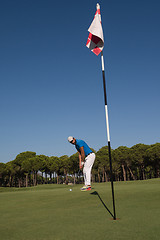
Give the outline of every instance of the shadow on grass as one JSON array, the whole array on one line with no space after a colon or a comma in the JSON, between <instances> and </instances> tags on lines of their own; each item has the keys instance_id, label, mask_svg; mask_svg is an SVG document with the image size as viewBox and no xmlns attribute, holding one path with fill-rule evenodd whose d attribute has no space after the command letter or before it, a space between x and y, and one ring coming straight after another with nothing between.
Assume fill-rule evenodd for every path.
<instances>
[{"instance_id":1,"label":"shadow on grass","mask_svg":"<svg viewBox=\"0 0 160 240\"><path fill-rule=\"evenodd\" d=\"M89 194L93 195L97 195L103 205L112 217L114 218L113 214L111 212L105 204L100 196L97 191L93 191L95 192Z\"/></svg>"}]
</instances>

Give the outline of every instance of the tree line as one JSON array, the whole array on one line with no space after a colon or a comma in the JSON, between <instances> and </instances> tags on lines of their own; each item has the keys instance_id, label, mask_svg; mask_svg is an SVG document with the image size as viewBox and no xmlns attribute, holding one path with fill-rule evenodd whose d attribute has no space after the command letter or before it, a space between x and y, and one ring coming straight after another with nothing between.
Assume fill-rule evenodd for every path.
<instances>
[{"instance_id":1,"label":"tree line","mask_svg":"<svg viewBox=\"0 0 160 240\"><path fill-rule=\"evenodd\" d=\"M24 187L35 186L38 184L45 184L54 183L58 184L65 183L63 184L74 183L83 183L83 174L79 170L79 165L78 152L70 156L64 155L60 157L53 156L49 157L44 155L36 155L36 152L26 151L18 154L14 160L6 163L0 163L0 187ZM113 177L114 181L142 180L160 177L160 143L156 143L151 145L137 144L131 147L121 146L116 149L111 150L112 159ZM111 179L109 164L108 147L104 146L96 152L93 148L92 150L96 153L96 159L92 169L92 182L105 182L110 181L110 177Z\"/></svg>"}]
</instances>

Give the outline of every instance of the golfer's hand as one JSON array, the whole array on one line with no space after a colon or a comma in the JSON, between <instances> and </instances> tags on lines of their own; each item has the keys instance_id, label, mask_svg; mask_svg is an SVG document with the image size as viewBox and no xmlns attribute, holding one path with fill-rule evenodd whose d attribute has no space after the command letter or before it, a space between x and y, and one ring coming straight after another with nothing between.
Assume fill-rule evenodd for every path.
<instances>
[{"instance_id":1,"label":"golfer's hand","mask_svg":"<svg viewBox=\"0 0 160 240\"><path fill-rule=\"evenodd\" d=\"M84 164L84 162L81 162L79 167L81 168L79 169L82 169Z\"/></svg>"}]
</instances>

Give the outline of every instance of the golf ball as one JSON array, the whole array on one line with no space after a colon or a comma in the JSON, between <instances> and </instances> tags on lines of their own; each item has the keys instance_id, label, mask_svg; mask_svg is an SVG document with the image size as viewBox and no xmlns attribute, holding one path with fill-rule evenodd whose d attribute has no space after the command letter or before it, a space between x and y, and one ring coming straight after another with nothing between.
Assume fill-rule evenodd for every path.
<instances>
[{"instance_id":1,"label":"golf ball","mask_svg":"<svg viewBox=\"0 0 160 240\"><path fill-rule=\"evenodd\" d=\"M72 189L69 190L72 191Z\"/></svg>"}]
</instances>

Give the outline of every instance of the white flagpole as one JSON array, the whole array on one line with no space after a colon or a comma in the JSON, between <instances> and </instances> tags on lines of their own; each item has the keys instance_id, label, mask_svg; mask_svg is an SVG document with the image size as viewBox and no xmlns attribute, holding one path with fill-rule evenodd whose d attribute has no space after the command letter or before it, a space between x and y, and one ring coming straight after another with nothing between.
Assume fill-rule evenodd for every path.
<instances>
[{"instance_id":1,"label":"white flagpole","mask_svg":"<svg viewBox=\"0 0 160 240\"><path fill-rule=\"evenodd\" d=\"M104 63L103 52L104 42L102 25L101 24L100 6L97 2L96 8L97 6L97 10L94 18L88 30L90 33L88 37L88 38L86 46L93 52L98 56L101 51L102 74L103 76L104 98L105 104L106 126L107 130L108 145L108 149L110 166L111 184L112 189L112 193L113 207L114 215L113 219L116 220L115 203L114 195L113 178L112 168L111 149L110 142L109 123L108 113L107 100L106 88L105 77Z\"/></svg>"},{"instance_id":2,"label":"white flagpole","mask_svg":"<svg viewBox=\"0 0 160 240\"><path fill-rule=\"evenodd\" d=\"M106 89L105 78L104 63L103 50L101 53L101 61L102 67L103 81L104 90L105 104L105 110L106 120L107 134L108 141L110 142L110 138L109 127L109 122L108 113L107 100Z\"/></svg>"},{"instance_id":3,"label":"white flagpole","mask_svg":"<svg viewBox=\"0 0 160 240\"><path fill-rule=\"evenodd\" d=\"M113 207L114 215L113 219L116 220L115 203L114 193L113 178L112 167L111 150L110 141L109 124L108 112L107 101L106 85L105 78L104 61L103 54L103 50L101 53L101 60L102 68L103 82L104 94L105 108L106 122L107 132L108 144L108 148L109 158L110 166L111 182L112 193Z\"/></svg>"}]
</instances>

